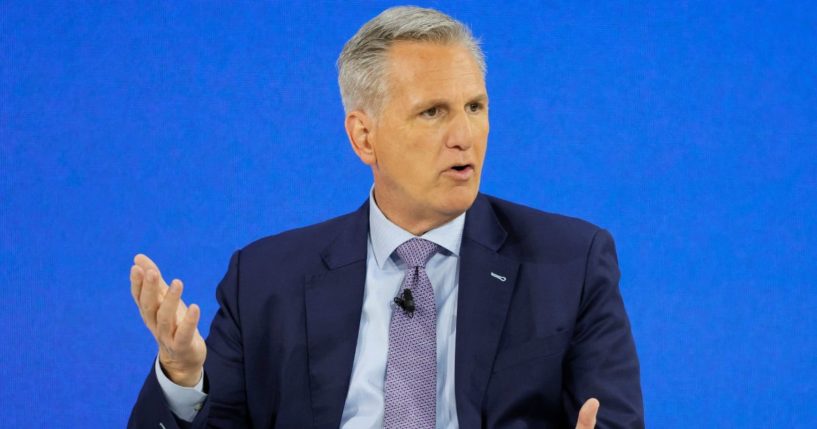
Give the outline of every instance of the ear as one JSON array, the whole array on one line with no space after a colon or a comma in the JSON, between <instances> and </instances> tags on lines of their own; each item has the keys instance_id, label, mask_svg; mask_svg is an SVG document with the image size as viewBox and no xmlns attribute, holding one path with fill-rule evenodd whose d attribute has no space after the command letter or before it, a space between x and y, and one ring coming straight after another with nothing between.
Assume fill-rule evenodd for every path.
<instances>
[{"instance_id":1,"label":"ear","mask_svg":"<svg viewBox=\"0 0 817 429\"><path fill-rule=\"evenodd\" d=\"M373 143L374 139L373 126L374 122L366 113L359 110L351 111L346 117L345 122L346 132L353 149L363 163L372 166L376 164L376 156Z\"/></svg>"}]
</instances>

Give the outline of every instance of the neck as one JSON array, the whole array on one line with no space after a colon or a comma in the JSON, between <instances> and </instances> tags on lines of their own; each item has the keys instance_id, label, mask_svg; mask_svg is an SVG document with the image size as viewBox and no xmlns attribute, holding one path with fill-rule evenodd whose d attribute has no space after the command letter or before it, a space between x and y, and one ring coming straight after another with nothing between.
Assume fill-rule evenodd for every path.
<instances>
[{"instance_id":1,"label":"neck","mask_svg":"<svg viewBox=\"0 0 817 429\"><path fill-rule=\"evenodd\" d=\"M425 213L421 210L407 206L396 204L394 199L389 198L378 191L376 187L373 194L375 202L380 210L388 220L415 236L420 236L431 230L443 225L456 218L460 213L449 215Z\"/></svg>"}]
</instances>

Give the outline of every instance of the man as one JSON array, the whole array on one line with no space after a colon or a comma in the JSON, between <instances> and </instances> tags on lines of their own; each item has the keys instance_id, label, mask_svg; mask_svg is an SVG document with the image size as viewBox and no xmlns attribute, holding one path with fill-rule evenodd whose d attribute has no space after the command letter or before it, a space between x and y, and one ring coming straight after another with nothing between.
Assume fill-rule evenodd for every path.
<instances>
[{"instance_id":1,"label":"man","mask_svg":"<svg viewBox=\"0 0 817 429\"><path fill-rule=\"evenodd\" d=\"M364 428L591 427L643 427L638 361L619 290L615 249L609 233L582 221L536 211L478 193L489 128L484 59L466 26L437 11L410 7L388 9L363 26L345 46L338 61L340 86L346 113L345 127L354 152L372 169L374 184L368 201L356 212L316 225L262 239L235 253L216 293L220 306L206 343L197 331L199 308L181 303L182 283L175 279L168 288L154 262L138 254L130 273L132 293L144 321L159 344L159 354L131 415L131 427L213 426L218 427Z\"/></svg>"}]
</instances>

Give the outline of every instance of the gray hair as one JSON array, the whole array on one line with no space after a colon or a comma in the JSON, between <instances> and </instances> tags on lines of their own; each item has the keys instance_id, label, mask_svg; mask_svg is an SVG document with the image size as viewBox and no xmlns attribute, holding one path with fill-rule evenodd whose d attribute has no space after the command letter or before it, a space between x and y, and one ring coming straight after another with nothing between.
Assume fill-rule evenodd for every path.
<instances>
[{"instance_id":1,"label":"gray hair","mask_svg":"<svg viewBox=\"0 0 817 429\"><path fill-rule=\"evenodd\" d=\"M344 108L347 113L359 108L372 114L379 113L387 93L385 74L388 50L395 41L419 41L445 44L452 43L459 43L469 49L484 75L486 71L484 56L478 42L466 25L436 10L409 6L400 6L387 9L361 27L355 35L347 41L337 61L339 85Z\"/></svg>"}]
</instances>

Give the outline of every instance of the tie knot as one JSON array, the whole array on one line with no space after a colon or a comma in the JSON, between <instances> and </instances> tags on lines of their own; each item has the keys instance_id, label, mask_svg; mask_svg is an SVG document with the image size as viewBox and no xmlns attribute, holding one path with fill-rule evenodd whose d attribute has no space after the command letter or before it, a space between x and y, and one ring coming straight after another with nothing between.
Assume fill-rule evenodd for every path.
<instances>
[{"instance_id":1,"label":"tie knot","mask_svg":"<svg viewBox=\"0 0 817 429\"><path fill-rule=\"evenodd\" d=\"M424 267L430 258L438 251L439 247L437 244L427 240L419 238L413 238L398 246L395 251L402 260L411 268L420 266Z\"/></svg>"}]
</instances>

